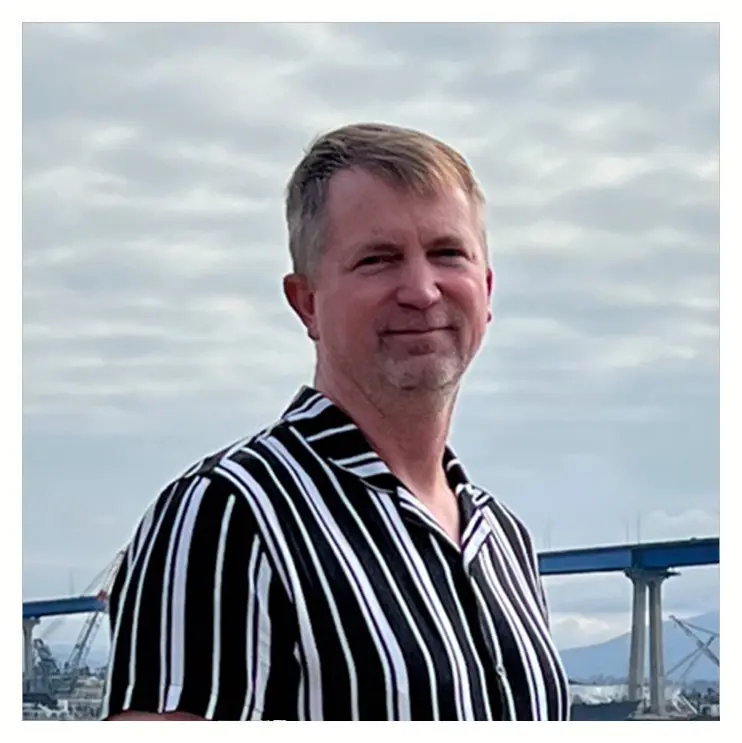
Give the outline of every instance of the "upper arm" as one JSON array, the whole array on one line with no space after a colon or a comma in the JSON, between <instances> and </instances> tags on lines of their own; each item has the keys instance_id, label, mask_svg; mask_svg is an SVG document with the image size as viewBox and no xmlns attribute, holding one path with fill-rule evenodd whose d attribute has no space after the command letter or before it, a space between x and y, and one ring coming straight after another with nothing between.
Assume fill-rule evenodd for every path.
<instances>
[{"instance_id":1,"label":"upper arm","mask_svg":"<svg viewBox=\"0 0 742 743\"><path fill-rule=\"evenodd\" d=\"M112 719L133 719L132 712L166 716L157 719L174 719L170 713L197 719L237 719L261 716L269 670L272 645L283 639L271 629L271 607L283 586L275 577L249 505L243 496L234 494L223 481L197 475L177 482L164 491L143 518L129 546L110 595L109 610L112 631L110 660L103 716Z\"/></svg>"}]
</instances>

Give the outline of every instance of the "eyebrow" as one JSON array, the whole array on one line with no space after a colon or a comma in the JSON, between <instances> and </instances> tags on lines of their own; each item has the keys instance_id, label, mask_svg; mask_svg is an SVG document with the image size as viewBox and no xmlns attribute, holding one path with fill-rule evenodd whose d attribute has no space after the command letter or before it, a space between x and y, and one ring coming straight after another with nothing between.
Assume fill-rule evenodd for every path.
<instances>
[{"instance_id":1,"label":"eyebrow","mask_svg":"<svg viewBox=\"0 0 742 743\"><path fill-rule=\"evenodd\" d=\"M359 243L354 249L353 253L359 253L388 250L398 250L402 248L404 244L403 240L398 241L391 237L372 240L365 243ZM444 247L453 245L461 247L465 242L464 238L460 235L454 233L450 233L435 238L427 242L424 246L426 248Z\"/></svg>"},{"instance_id":2,"label":"eyebrow","mask_svg":"<svg viewBox=\"0 0 742 743\"><path fill-rule=\"evenodd\" d=\"M460 235L450 234L432 240L426 247L438 248L443 247L449 247L453 246L463 248L465 245L465 240Z\"/></svg>"}]
</instances>

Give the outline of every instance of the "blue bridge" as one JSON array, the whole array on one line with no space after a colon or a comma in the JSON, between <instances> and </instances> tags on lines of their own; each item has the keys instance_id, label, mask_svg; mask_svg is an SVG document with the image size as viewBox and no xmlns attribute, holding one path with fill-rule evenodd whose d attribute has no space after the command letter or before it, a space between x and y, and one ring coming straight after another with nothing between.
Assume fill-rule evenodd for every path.
<instances>
[{"instance_id":1,"label":"blue bridge","mask_svg":"<svg viewBox=\"0 0 742 743\"><path fill-rule=\"evenodd\" d=\"M719 537L581 548L543 552L538 555L539 571L543 577L580 574L623 573L632 581L634 588L631 651L629 665L629 694L632 699L639 699L643 690L647 612L649 608L650 658L650 695L652 711L661 714L664 710L664 673L663 664L661 586L664 580L675 574L676 569L685 567L718 565L720 550ZM45 617L106 611L106 604L104 596L75 597L23 602L24 639L28 647L33 626ZM649 596L649 607L647 607L647 592Z\"/></svg>"},{"instance_id":2,"label":"blue bridge","mask_svg":"<svg viewBox=\"0 0 742 743\"><path fill-rule=\"evenodd\" d=\"M86 614L105 610L105 602L97 596L83 596L75 597L45 600L29 601L23 603L23 619L39 619L52 616L80 614Z\"/></svg>"},{"instance_id":3,"label":"blue bridge","mask_svg":"<svg viewBox=\"0 0 742 743\"><path fill-rule=\"evenodd\" d=\"M682 567L719 565L719 537L675 541L654 542L626 545L594 547L545 552L538 555L541 576L596 573L639 571L667 571Z\"/></svg>"}]
</instances>

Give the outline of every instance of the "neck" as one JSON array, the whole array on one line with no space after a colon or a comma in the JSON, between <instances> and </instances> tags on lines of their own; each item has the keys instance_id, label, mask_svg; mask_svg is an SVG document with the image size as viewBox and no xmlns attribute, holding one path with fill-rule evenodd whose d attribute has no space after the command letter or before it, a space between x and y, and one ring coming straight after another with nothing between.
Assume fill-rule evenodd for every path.
<instances>
[{"instance_id":1,"label":"neck","mask_svg":"<svg viewBox=\"0 0 742 743\"><path fill-rule=\"evenodd\" d=\"M448 487L442 461L449 434L451 418L457 390L429 394L399 391L387 396L373 395L351 383L331 380L318 372L314 381L315 388L343 410L356 424L391 471L413 492L432 493Z\"/></svg>"}]
</instances>

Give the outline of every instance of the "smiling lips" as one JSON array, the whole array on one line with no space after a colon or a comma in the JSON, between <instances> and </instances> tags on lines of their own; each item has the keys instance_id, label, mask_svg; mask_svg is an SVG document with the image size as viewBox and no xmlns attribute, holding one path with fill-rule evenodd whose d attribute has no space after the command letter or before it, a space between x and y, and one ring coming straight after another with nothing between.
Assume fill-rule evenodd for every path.
<instances>
[{"instance_id":1,"label":"smiling lips","mask_svg":"<svg viewBox=\"0 0 742 743\"><path fill-rule=\"evenodd\" d=\"M426 335L441 331L447 330L451 329L446 326L444 327L436 327L421 329L415 329L393 330L386 331L386 334L395 336L418 335Z\"/></svg>"}]
</instances>

